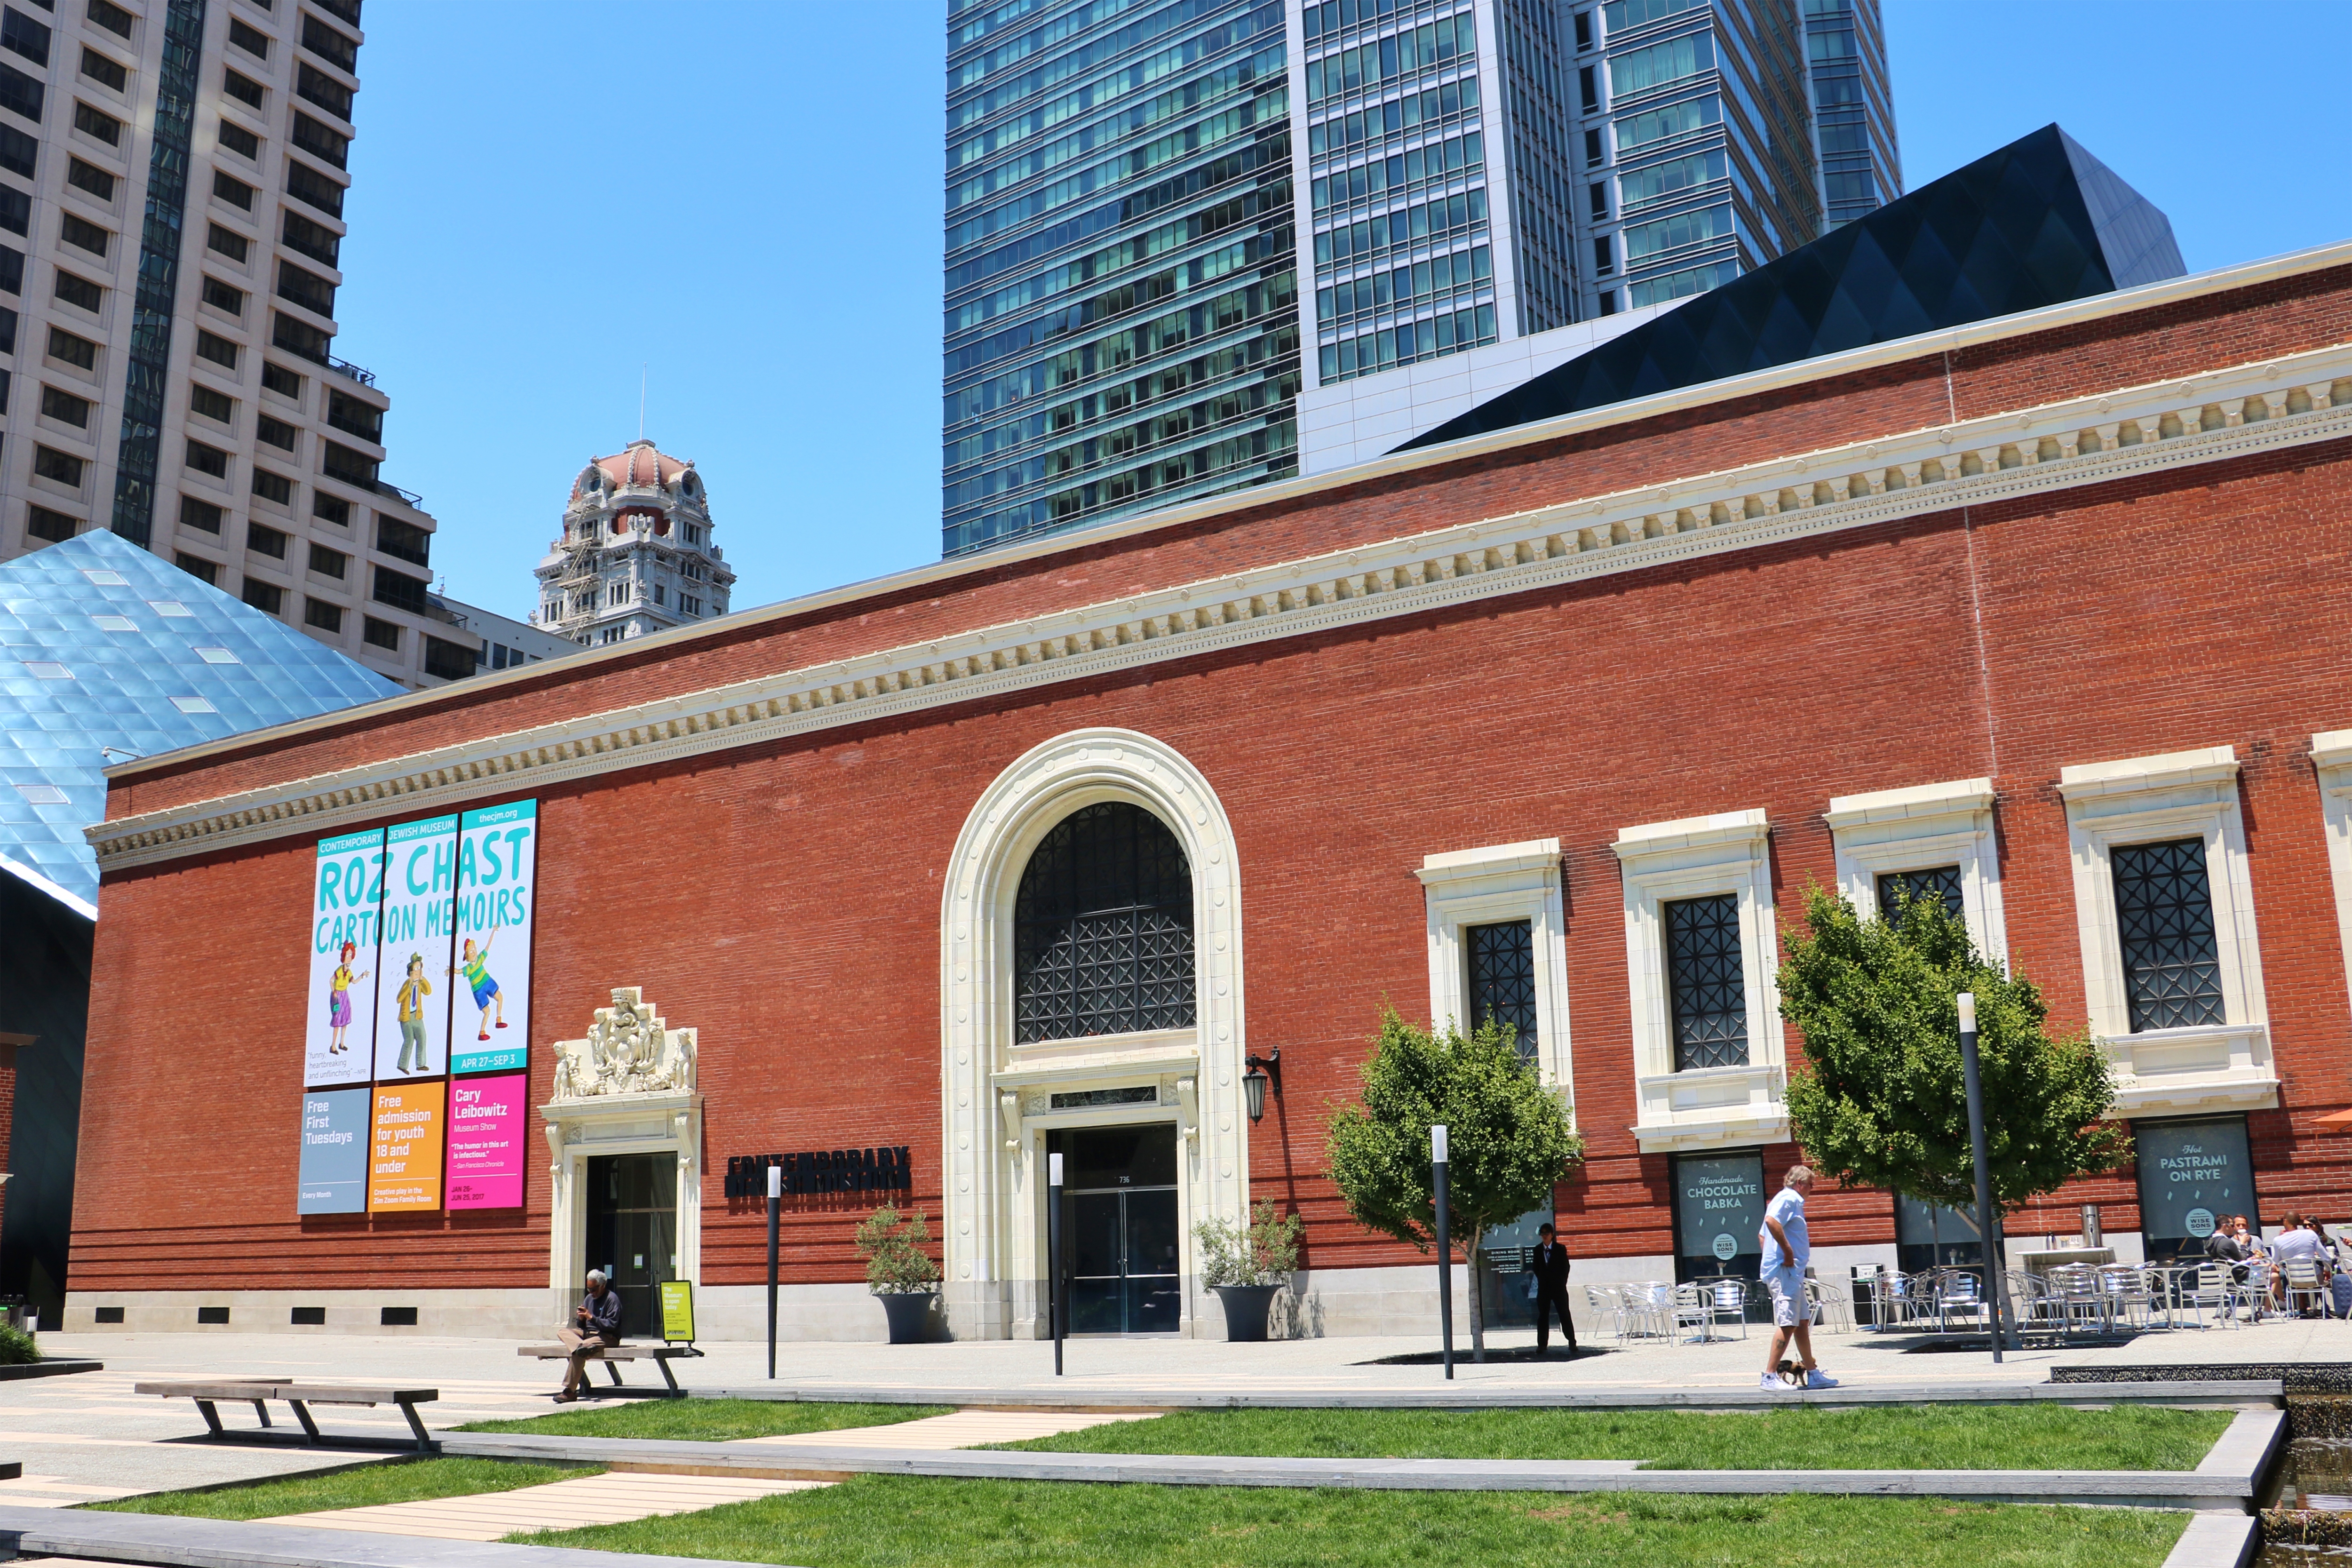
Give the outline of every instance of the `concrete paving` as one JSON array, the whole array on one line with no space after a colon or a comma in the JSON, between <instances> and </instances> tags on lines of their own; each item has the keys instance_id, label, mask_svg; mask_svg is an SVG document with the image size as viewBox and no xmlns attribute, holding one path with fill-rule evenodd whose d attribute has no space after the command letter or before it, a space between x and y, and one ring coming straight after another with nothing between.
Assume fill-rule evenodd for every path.
<instances>
[{"instance_id":1,"label":"concrete paving","mask_svg":"<svg viewBox=\"0 0 2352 1568\"><path fill-rule=\"evenodd\" d=\"M835 1399L862 1389L875 1398L978 1405L1048 1403L1066 1406L1220 1402L1275 1387L1412 1404L1431 1395L1498 1401L1580 1392L1674 1399L1696 1393L1733 1404L1754 1393L1765 1346L1760 1337L1710 1344L1636 1344L1573 1361L1461 1363L1450 1386L1437 1366L1383 1364L1381 1358L1433 1350L1434 1336L1308 1340L1255 1344L1158 1339L1077 1339L1066 1345L1066 1377L1053 1378L1050 1344L1003 1341L890 1347L870 1343L789 1343L780 1348L778 1384L767 1384L763 1344L721 1341L677 1368L688 1388L787 1392ZM549 1414L555 1377L517 1359L509 1340L291 1332L43 1335L47 1353L102 1358L102 1373L0 1383L0 1457L58 1482L138 1490L172 1489L377 1461L348 1451L208 1443L191 1404L132 1395L133 1382L167 1377L245 1375L431 1384L444 1397L422 1412L436 1431L474 1420ZM1986 1352L1904 1353L1866 1334L1822 1334L1816 1348L1850 1398L1936 1399L2003 1388L2024 1394L2057 1366L2352 1361L2352 1323L2302 1321L2143 1335L2127 1346L2012 1352L1996 1368ZM337 1429L397 1438L406 1429L396 1410L341 1411ZM1490 1335L1496 1349L1528 1346L1531 1332ZM233 1430L252 1430L251 1412L222 1408ZM2067 1399L2115 1397L2116 1389L2067 1391Z\"/></svg>"},{"instance_id":2,"label":"concrete paving","mask_svg":"<svg viewBox=\"0 0 2352 1568\"><path fill-rule=\"evenodd\" d=\"M716 1560L440 1540L422 1547L412 1539L358 1531L279 1525L269 1521L236 1521L124 1513L89 1513L0 1505L0 1555L43 1556L75 1562L142 1563L169 1568L711 1568Z\"/></svg>"},{"instance_id":3,"label":"concrete paving","mask_svg":"<svg viewBox=\"0 0 2352 1568\"><path fill-rule=\"evenodd\" d=\"M270 1524L478 1542L493 1542L519 1532L572 1529L693 1511L830 1484L815 1480L746 1476L609 1473L498 1492L280 1516L263 1521Z\"/></svg>"},{"instance_id":4,"label":"concrete paving","mask_svg":"<svg viewBox=\"0 0 2352 1568\"><path fill-rule=\"evenodd\" d=\"M1029 1440L1111 1424L1155 1419L1159 1412L1146 1411L1116 1414L969 1409L947 1415L887 1425L734 1440L737 1447L851 1447L922 1449L953 1449Z\"/></svg>"}]
</instances>

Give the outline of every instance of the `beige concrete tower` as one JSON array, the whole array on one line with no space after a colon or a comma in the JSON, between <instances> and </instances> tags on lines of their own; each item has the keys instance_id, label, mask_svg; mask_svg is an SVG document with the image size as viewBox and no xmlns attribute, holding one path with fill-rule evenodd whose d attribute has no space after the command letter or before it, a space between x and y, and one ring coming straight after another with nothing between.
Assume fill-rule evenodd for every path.
<instances>
[{"instance_id":1,"label":"beige concrete tower","mask_svg":"<svg viewBox=\"0 0 2352 1568\"><path fill-rule=\"evenodd\" d=\"M332 353L362 0L75 0L52 9L12 5L0 11L0 560L95 527L110 529L394 679L415 687L473 672L481 638L450 623L427 598L435 521L411 495L379 479L388 400L369 373Z\"/></svg>"}]
</instances>

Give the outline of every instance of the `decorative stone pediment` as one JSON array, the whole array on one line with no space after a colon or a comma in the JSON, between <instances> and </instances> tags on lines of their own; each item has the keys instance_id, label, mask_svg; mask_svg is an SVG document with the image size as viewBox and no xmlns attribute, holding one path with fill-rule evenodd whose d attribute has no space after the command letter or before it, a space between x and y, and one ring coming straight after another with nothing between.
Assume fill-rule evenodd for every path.
<instances>
[{"instance_id":1,"label":"decorative stone pediment","mask_svg":"<svg viewBox=\"0 0 2352 1568\"><path fill-rule=\"evenodd\" d=\"M612 991L613 1005L596 1009L585 1039L557 1042L552 1102L624 1096L690 1093L696 1089L697 1038L694 1028L671 1030L637 987L620 987Z\"/></svg>"}]
</instances>

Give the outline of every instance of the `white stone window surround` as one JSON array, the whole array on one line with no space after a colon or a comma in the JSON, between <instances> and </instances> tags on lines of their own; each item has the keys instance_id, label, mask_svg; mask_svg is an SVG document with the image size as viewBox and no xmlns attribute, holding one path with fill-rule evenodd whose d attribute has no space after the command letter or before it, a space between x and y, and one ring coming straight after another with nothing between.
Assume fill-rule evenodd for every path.
<instances>
[{"instance_id":1,"label":"white stone window surround","mask_svg":"<svg viewBox=\"0 0 2352 1568\"><path fill-rule=\"evenodd\" d=\"M1530 924L1538 1026L1538 1065L1540 1081L1568 1096L1573 1112L1573 1078L1559 840L1548 838L1426 856L1416 874L1424 888L1431 988L1430 1016L1439 1026L1451 1018L1465 1028L1471 1026L1464 928L1525 921Z\"/></svg>"},{"instance_id":2,"label":"white stone window surround","mask_svg":"<svg viewBox=\"0 0 2352 1568\"><path fill-rule=\"evenodd\" d=\"M2230 746L2062 768L2059 787L2067 815L2086 1005L2092 1030L2106 1045L2116 1089L2115 1117L2179 1115L2274 1108L2279 1089L2269 1037L2251 876L2237 790L2238 763ZM2117 847L2191 837L2204 840L2225 1023L2132 1033L2114 893L2111 851Z\"/></svg>"},{"instance_id":3,"label":"white stone window surround","mask_svg":"<svg viewBox=\"0 0 2352 1568\"><path fill-rule=\"evenodd\" d=\"M2007 949L1999 855L1993 818L1996 794L1990 779L1980 777L1832 798L1824 820L1832 832L1838 889L1864 918L1881 914L1876 881L1881 875L1958 865L1964 921L1981 956L2005 967Z\"/></svg>"},{"instance_id":4,"label":"white stone window surround","mask_svg":"<svg viewBox=\"0 0 2352 1568\"><path fill-rule=\"evenodd\" d=\"M2348 992L2352 994L2352 730L2315 732L2311 737L2311 757L2319 787L2324 829Z\"/></svg>"},{"instance_id":5,"label":"white stone window surround","mask_svg":"<svg viewBox=\"0 0 2352 1568\"><path fill-rule=\"evenodd\" d=\"M1790 1135L1786 1101L1786 1046L1776 985L1778 939L1769 854L1770 823L1764 809L1752 809L1623 828L1612 846L1622 870L1638 1110L1633 1131L1643 1152L1704 1151L1782 1142ZM1676 1071L1664 911L1666 902L1728 894L1738 900L1750 1060L1743 1066Z\"/></svg>"},{"instance_id":6,"label":"white stone window surround","mask_svg":"<svg viewBox=\"0 0 2352 1568\"><path fill-rule=\"evenodd\" d=\"M1072 1115L1067 1122L1170 1120L1178 1125L1186 1334L1202 1321L1191 1225L1209 1215L1244 1219L1249 1184L1248 1128L1241 1083L1244 1053L1239 879L1232 826L1209 781L1171 745L1132 731L1092 728L1048 740L1006 767L980 795L966 821L944 880L941 914L942 1089L946 1305L958 1337L1002 1337L1043 1330L1037 1287L1044 1278L1044 1128L1066 1120L1029 1107L1038 1089L1107 1087L1159 1078L1175 1090L1177 1104ZM1019 1045L1013 1040L1013 908L1030 854L1051 828L1084 805L1125 800L1152 812L1174 832L1193 874L1197 1017L1192 1028Z\"/></svg>"}]
</instances>

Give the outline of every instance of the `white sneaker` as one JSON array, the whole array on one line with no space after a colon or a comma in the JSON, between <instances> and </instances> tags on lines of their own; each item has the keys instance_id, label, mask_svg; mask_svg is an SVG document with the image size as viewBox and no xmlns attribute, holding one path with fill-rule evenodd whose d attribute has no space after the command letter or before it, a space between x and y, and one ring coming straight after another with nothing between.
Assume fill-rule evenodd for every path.
<instances>
[{"instance_id":1,"label":"white sneaker","mask_svg":"<svg viewBox=\"0 0 2352 1568\"><path fill-rule=\"evenodd\" d=\"M1838 1380L1829 1377L1816 1368L1809 1370L1804 1386L1809 1389L1820 1389L1833 1388L1840 1385Z\"/></svg>"},{"instance_id":2,"label":"white sneaker","mask_svg":"<svg viewBox=\"0 0 2352 1568\"><path fill-rule=\"evenodd\" d=\"M1761 1391L1774 1393L1788 1392L1790 1386L1787 1384L1775 1373L1767 1373L1759 1376L1759 1387Z\"/></svg>"}]
</instances>

